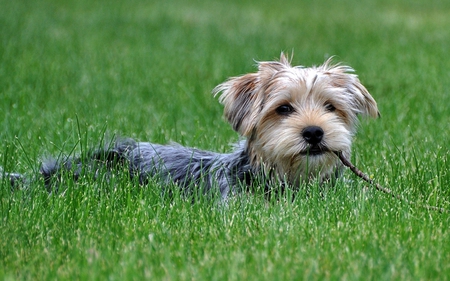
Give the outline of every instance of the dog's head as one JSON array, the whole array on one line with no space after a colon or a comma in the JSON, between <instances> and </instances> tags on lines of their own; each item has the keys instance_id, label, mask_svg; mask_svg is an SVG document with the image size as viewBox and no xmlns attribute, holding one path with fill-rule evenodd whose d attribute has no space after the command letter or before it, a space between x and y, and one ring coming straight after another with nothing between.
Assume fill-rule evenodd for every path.
<instances>
[{"instance_id":1,"label":"dog's head","mask_svg":"<svg viewBox=\"0 0 450 281\"><path fill-rule=\"evenodd\" d=\"M358 115L365 115L375 117L379 115L376 102L359 80L350 67L342 65L332 65L330 58L322 66L307 68L300 66L293 67L283 53L279 61L258 62L258 72L231 78L214 89L215 94L221 93L220 102L224 104L224 115L237 132L248 139L248 148L252 164L265 166L277 171L279 176L286 177L292 181L304 176L310 177L319 175L321 179L326 179L332 174L338 165L338 160L333 151L340 151L349 157L352 139L358 120Z\"/></svg>"}]
</instances>

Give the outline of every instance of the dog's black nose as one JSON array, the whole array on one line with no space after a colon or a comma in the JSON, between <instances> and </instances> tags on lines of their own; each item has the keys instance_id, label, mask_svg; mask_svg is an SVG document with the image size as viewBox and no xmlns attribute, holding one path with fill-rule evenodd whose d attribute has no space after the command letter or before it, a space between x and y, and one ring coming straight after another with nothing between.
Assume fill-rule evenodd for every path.
<instances>
[{"instance_id":1,"label":"dog's black nose","mask_svg":"<svg viewBox=\"0 0 450 281\"><path fill-rule=\"evenodd\" d=\"M313 145L319 144L323 138L324 132L322 128L317 126L308 126L302 131L302 135L306 142Z\"/></svg>"}]
</instances>

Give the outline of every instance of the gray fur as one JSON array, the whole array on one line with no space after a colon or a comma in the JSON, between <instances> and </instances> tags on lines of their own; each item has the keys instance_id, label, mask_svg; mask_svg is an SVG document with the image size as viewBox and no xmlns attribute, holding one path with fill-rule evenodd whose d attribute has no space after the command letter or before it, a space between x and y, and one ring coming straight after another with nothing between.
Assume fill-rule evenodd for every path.
<instances>
[{"instance_id":1,"label":"gray fur","mask_svg":"<svg viewBox=\"0 0 450 281\"><path fill-rule=\"evenodd\" d=\"M45 161L42 165L40 171L46 185L50 189L57 182L58 176L65 172L71 172L76 181L84 173L92 173L96 176L101 168L108 167L112 169L116 165L128 165L131 179L137 177L140 184L146 184L150 177L155 177L167 184L172 182L187 190L201 186L207 192L216 187L223 198L236 191L239 182L248 182L256 171L252 170L246 149L246 141L241 141L232 153L224 154L184 147L179 145L162 145L145 142L137 142L131 139L116 141L113 147L91 152L86 159L79 157L73 157L65 159Z\"/></svg>"}]
</instances>

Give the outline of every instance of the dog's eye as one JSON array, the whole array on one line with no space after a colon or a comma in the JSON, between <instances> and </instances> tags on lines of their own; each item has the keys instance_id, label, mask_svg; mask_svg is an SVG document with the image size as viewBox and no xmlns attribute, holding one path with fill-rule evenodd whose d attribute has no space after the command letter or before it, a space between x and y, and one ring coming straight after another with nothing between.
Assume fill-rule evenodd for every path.
<instances>
[{"instance_id":1,"label":"dog's eye","mask_svg":"<svg viewBox=\"0 0 450 281\"><path fill-rule=\"evenodd\" d=\"M276 112L280 115L288 115L294 111L293 107L290 105L282 105L277 108L276 107Z\"/></svg>"},{"instance_id":2,"label":"dog's eye","mask_svg":"<svg viewBox=\"0 0 450 281\"><path fill-rule=\"evenodd\" d=\"M331 103L327 103L324 105L326 110L330 112L334 112L336 109Z\"/></svg>"}]
</instances>

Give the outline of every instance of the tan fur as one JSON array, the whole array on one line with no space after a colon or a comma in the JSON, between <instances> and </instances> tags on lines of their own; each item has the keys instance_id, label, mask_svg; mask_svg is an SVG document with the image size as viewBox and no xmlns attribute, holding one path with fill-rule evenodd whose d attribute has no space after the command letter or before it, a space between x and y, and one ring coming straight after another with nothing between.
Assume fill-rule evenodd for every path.
<instances>
[{"instance_id":1,"label":"tan fur","mask_svg":"<svg viewBox=\"0 0 450 281\"><path fill-rule=\"evenodd\" d=\"M286 56L282 53L279 61L258 62L258 72L231 78L214 89L215 94L221 93L220 101L224 106L224 115L236 131L248 139L248 148L252 166L261 166L267 171L275 171L277 176L294 184L301 179L319 178L323 181L329 179L342 166L333 151L341 151L347 158L350 156L352 139L356 129L359 114L376 118L379 114L376 102L348 65L333 65L330 58L322 66L306 68L301 66L292 67ZM318 146L322 152L311 155L307 153L312 146L302 135L305 129L312 126L320 127L323 131L323 136ZM280 106L292 107L292 112L283 115L278 112Z\"/></svg>"}]
</instances>

